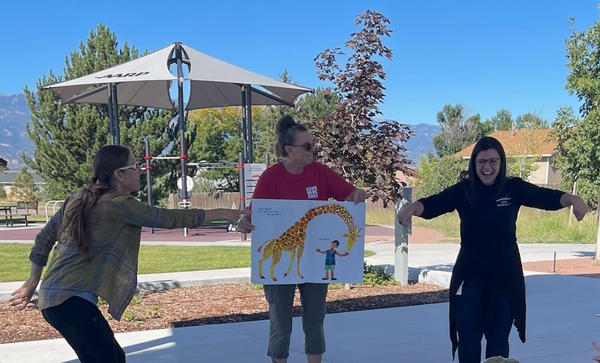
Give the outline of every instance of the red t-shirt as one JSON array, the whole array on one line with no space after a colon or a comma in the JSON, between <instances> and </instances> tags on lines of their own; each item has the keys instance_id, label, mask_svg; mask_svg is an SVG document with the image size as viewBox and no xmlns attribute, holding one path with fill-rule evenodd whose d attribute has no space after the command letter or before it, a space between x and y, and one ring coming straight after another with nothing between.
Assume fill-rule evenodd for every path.
<instances>
[{"instance_id":1,"label":"red t-shirt","mask_svg":"<svg viewBox=\"0 0 600 363\"><path fill-rule=\"evenodd\" d=\"M304 168L301 174L296 175L288 172L285 168L282 163L277 163L266 170L260 177L255 188L253 195L253 199L279 199L302 200L325 200L332 198L339 200L343 200L353 192L354 186L346 181L344 178L328 167L318 162L313 162Z\"/></svg>"}]
</instances>

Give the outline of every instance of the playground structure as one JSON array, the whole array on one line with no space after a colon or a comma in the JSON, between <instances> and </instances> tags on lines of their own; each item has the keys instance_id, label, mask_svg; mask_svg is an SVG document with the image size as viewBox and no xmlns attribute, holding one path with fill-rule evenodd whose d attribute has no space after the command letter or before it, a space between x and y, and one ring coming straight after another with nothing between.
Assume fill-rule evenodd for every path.
<instances>
[{"instance_id":1,"label":"playground structure","mask_svg":"<svg viewBox=\"0 0 600 363\"><path fill-rule=\"evenodd\" d=\"M183 162L186 166L185 179L188 179L187 166L193 166L197 168L213 169L222 168L230 168L234 166L239 169L238 178L239 178L240 196L238 206L240 210L246 209L251 193L247 187L253 188L260 174L256 174L256 170L264 170L269 163L268 156L265 164L244 163L244 159L243 152L239 153L239 159L238 163L229 162L225 161L221 162L187 162L187 153L183 153L178 156L151 156L149 141L147 137L145 140L145 156L144 154L145 165L140 168L145 171L147 182L146 188L147 194L147 204L152 207L152 160L178 160ZM177 203L179 209L191 208L191 187L187 188L189 182L182 177L178 182L178 194L180 201ZM246 165L256 166L260 166L252 168L253 172L252 181L244 172ZM187 228L184 228L184 236L187 237L188 233ZM234 230L233 226L228 226L228 230ZM247 183L248 181L253 182L253 184ZM244 233L242 239L246 238ZM154 233L154 228L151 232Z\"/></svg>"}]
</instances>

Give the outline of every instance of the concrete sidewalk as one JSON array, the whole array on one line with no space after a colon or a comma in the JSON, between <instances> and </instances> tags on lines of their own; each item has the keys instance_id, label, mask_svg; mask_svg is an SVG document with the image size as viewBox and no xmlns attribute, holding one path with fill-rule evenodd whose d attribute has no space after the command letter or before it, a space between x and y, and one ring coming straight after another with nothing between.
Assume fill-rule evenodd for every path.
<instances>
[{"instance_id":1,"label":"concrete sidewalk","mask_svg":"<svg viewBox=\"0 0 600 363\"><path fill-rule=\"evenodd\" d=\"M450 346L448 336L448 304L427 305L326 315L327 350L322 361L335 363L396 362L451 362ZM523 363L542 363L589 362L594 354L591 342L600 339L600 305L600 279L592 278L541 274L526 277L528 313L528 342L521 345L514 328L511 334L511 356ZM269 362L265 354L268 336L268 321L250 322L135 332L116 334L117 339L126 351L128 362ZM0 345L0 362L76 362L76 356L63 339L6 344ZM294 322L289 363L305 362L304 351L304 341L300 319L296 318Z\"/></svg>"},{"instance_id":2,"label":"concrete sidewalk","mask_svg":"<svg viewBox=\"0 0 600 363\"><path fill-rule=\"evenodd\" d=\"M416 243L409 246L409 280L438 285L448 287L450 274L459 249L459 244L425 243ZM154 290L206 284L250 282L250 268L242 268L150 274L138 275L138 290ZM520 244L520 248L523 262L547 260L552 260L555 251L558 259L594 256L595 244ZM365 245L365 249L373 251L375 255L365 258L366 264L381 266L385 268L388 273L393 273L394 249L394 244L389 242L372 242ZM0 283L0 301L8 299L11 293L22 285L23 281ZM215 245L249 245L249 242L231 241L201 243L202 246ZM177 245L192 245L199 246L197 242L182 242ZM142 244L161 244L161 242L150 242Z\"/></svg>"}]
</instances>

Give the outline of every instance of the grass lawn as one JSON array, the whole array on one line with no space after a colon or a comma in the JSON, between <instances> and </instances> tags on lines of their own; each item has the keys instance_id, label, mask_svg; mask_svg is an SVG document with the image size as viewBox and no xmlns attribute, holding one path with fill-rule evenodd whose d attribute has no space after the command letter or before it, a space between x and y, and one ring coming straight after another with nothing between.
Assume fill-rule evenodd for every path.
<instances>
[{"instance_id":1,"label":"grass lawn","mask_svg":"<svg viewBox=\"0 0 600 363\"><path fill-rule=\"evenodd\" d=\"M583 221L579 222L573 217L569 227L569 208L564 208L558 211L544 211L525 207L521 207L517 223L517 238L519 242L532 243L595 243L597 230L596 213L588 213ZM447 242L458 242L460 234L460 224L457 211L429 220L413 217L414 226L427 227L441 231L445 236ZM368 224L377 224L394 225L394 213L393 208L374 208L367 211L366 219Z\"/></svg>"},{"instance_id":2,"label":"grass lawn","mask_svg":"<svg viewBox=\"0 0 600 363\"><path fill-rule=\"evenodd\" d=\"M142 245L140 249L139 268L139 274L202 270L245 267L250 267L250 247L218 246L146 246ZM4 243L0 245L0 282L26 280L29 274L30 266L28 258L32 244ZM366 250L365 257L372 256L374 252Z\"/></svg>"}]
</instances>

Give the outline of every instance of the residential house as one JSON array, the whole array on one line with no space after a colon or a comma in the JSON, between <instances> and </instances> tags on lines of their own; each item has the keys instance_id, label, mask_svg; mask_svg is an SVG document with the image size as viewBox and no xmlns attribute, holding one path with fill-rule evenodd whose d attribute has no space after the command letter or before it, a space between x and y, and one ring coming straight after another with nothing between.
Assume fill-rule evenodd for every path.
<instances>
[{"instance_id":1,"label":"residential house","mask_svg":"<svg viewBox=\"0 0 600 363\"><path fill-rule=\"evenodd\" d=\"M537 185L553 188L558 188L560 183L560 170L552 166L552 161L556 154L557 143L550 138L551 129L534 129L530 130L519 130L497 131L493 132L489 136L496 138L502 145L506 153L507 157L536 157L535 164L537 168L533 170L527 179L530 182ZM456 155L467 160L469 159L475 144L472 144L457 153Z\"/></svg>"},{"instance_id":2,"label":"residential house","mask_svg":"<svg viewBox=\"0 0 600 363\"><path fill-rule=\"evenodd\" d=\"M6 170L0 173L0 185L4 190L7 196L11 195L13 185L16 178L20 170ZM29 172L32 176L34 184L39 188L47 183L37 174L30 169L29 168Z\"/></svg>"}]
</instances>

